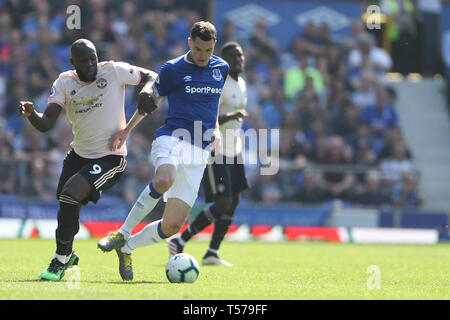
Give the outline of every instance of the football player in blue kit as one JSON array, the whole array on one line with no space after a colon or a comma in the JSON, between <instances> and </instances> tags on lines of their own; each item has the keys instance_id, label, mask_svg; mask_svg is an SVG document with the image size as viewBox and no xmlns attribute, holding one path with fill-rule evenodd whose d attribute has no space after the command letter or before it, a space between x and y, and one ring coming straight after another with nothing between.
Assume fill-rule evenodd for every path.
<instances>
[{"instance_id":1,"label":"football player in blue kit","mask_svg":"<svg viewBox=\"0 0 450 320\"><path fill-rule=\"evenodd\" d=\"M210 22L200 21L193 25L188 42L190 49L186 54L164 63L155 81L146 85L140 93L144 98L156 101L161 97L167 96L169 108L165 124L156 131L152 145L151 155L155 168L155 174L152 180L139 196L120 229L101 239L97 246L103 251L115 250L119 258L119 271L123 280L133 280L133 274L131 254L134 249L156 243L177 233L185 222L197 197L204 170L212 151L218 152L220 148L220 136L218 118L218 110L219 100L229 69L228 63L219 57L213 55L217 34L215 28ZM144 110L139 109L129 121L126 128L113 135L110 142L110 149L120 148L133 128L152 110ZM131 235L133 229L156 205L163 194L167 201L162 218L149 224L137 234Z\"/></svg>"}]
</instances>

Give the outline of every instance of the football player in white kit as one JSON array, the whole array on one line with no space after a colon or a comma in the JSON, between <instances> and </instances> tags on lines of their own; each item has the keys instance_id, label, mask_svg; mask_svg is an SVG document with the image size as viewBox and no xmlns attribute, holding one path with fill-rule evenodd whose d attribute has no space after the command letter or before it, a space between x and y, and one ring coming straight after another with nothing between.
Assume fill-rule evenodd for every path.
<instances>
[{"instance_id":1,"label":"football player in white kit","mask_svg":"<svg viewBox=\"0 0 450 320\"><path fill-rule=\"evenodd\" d=\"M201 261L205 265L219 265L232 266L232 264L220 259L218 255L219 247L225 236L232 221L234 213L240 201L240 192L248 188L242 157L242 141L240 135L243 119L249 115L245 110L247 100L246 83L239 73L243 72L245 60L242 48L237 42L226 42L221 49L222 58L230 65L229 75L225 83L219 103L219 120L223 149L222 154L215 155L215 160L206 166L202 182L206 197L206 202L214 203L201 211L195 219L179 238L173 238L168 242L169 250L171 256L182 252L185 244L190 238L214 222L214 229L208 250Z\"/></svg>"},{"instance_id":2,"label":"football player in white kit","mask_svg":"<svg viewBox=\"0 0 450 320\"><path fill-rule=\"evenodd\" d=\"M44 114L37 112L32 102L22 100L18 106L19 115L28 119L33 126L40 131L45 132L52 129L63 107L71 124L74 137L70 145L71 149L67 154L64 160L56 194L59 205L57 216L56 243L56 251L48 268L39 275L40 279L58 281L62 278L67 267L78 264L79 259L73 250L73 240L79 229L79 214L82 207L90 201L95 203L99 200L101 193L116 184L126 167L125 157L127 153L126 144L114 151L109 150L108 142L112 134L126 126L124 106L125 86L144 84L157 76L155 72L121 62L107 61L99 63L95 46L90 40L78 39L71 46L71 63L75 69L61 73L53 84ZM138 104L152 104L151 100L141 99L141 94ZM147 106L147 109L153 109L157 106Z\"/></svg>"}]
</instances>

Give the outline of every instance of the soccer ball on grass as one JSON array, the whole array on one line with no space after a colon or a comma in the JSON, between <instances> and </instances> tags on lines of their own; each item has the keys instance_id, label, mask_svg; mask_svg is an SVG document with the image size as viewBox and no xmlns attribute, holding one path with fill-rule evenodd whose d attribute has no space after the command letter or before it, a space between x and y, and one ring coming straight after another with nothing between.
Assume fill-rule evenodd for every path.
<instances>
[{"instance_id":1,"label":"soccer ball on grass","mask_svg":"<svg viewBox=\"0 0 450 320\"><path fill-rule=\"evenodd\" d=\"M171 257L166 265L166 275L168 280L172 283L191 283L195 282L199 275L199 265L195 258L188 254L184 253L180 253Z\"/></svg>"}]
</instances>

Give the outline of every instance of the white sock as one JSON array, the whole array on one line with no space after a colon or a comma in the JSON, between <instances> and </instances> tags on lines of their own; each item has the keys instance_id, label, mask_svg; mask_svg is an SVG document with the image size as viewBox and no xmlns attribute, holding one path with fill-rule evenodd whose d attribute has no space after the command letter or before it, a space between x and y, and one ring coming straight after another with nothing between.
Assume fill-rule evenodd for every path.
<instances>
[{"instance_id":1,"label":"white sock","mask_svg":"<svg viewBox=\"0 0 450 320\"><path fill-rule=\"evenodd\" d=\"M148 184L144 190L143 190L133 206L121 228L119 230L120 233L123 234L125 239L128 239L132 232L132 231L137 224L141 222L146 215L151 212L158 202L160 197L158 198L153 198L150 194L150 189Z\"/></svg>"},{"instance_id":2,"label":"white sock","mask_svg":"<svg viewBox=\"0 0 450 320\"><path fill-rule=\"evenodd\" d=\"M67 263L70 259L71 255L60 255L55 253L52 259L55 258L57 258L59 262L61 262L63 264L67 264Z\"/></svg>"},{"instance_id":3,"label":"white sock","mask_svg":"<svg viewBox=\"0 0 450 320\"><path fill-rule=\"evenodd\" d=\"M218 252L220 251L210 248L208 248L208 251L211 253L216 254L214 255L218 256Z\"/></svg>"},{"instance_id":4,"label":"white sock","mask_svg":"<svg viewBox=\"0 0 450 320\"><path fill-rule=\"evenodd\" d=\"M130 254L133 250L140 247L144 247L159 242L167 237L162 233L161 228L161 224L162 220L158 220L149 224L142 230L138 233L132 236L130 236L125 245L120 249L124 253Z\"/></svg>"}]
</instances>

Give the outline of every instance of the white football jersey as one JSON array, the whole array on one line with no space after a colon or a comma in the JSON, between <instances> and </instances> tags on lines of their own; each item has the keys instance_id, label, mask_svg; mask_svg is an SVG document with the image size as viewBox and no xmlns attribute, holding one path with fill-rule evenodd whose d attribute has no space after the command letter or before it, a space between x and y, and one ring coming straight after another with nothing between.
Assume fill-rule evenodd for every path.
<instances>
[{"instance_id":1,"label":"white football jersey","mask_svg":"<svg viewBox=\"0 0 450 320\"><path fill-rule=\"evenodd\" d=\"M245 109L247 102L247 92L245 80L240 76L236 82L229 74L225 82L219 102L219 116L227 113ZM240 134L243 121L241 120L230 120L220 125L220 130L222 137L223 152L225 156L232 157L239 155L242 151L242 139Z\"/></svg>"},{"instance_id":2,"label":"white football jersey","mask_svg":"<svg viewBox=\"0 0 450 320\"><path fill-rule=\"evenodd\" d=\"M113 154L126 156L127 152L126 143L119 149L113 152L108 149L108 142L112 135L126 126L126 122L124 106L125 92L125 85L136 85L140 83L141 79L139 68L124 62L105 61L98 64L98 71L96 80L90 83L82 82L74 69L60 74L53 84L48 102L57 104L66 109L66 115L71 124L74 138L70 145L80 157L93 159Z\"/></svg>"}]
</instances>

